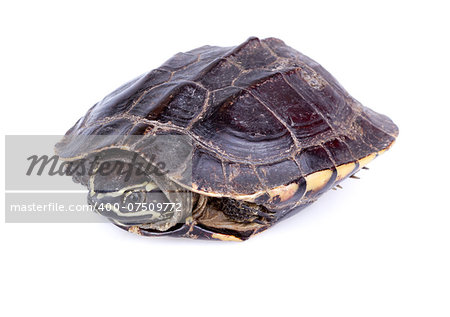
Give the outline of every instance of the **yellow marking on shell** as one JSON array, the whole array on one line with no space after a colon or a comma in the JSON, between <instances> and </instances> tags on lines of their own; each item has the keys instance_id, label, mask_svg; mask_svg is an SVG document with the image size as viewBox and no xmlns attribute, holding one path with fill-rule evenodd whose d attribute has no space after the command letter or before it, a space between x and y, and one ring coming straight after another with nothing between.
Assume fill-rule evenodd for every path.
<instances>
[{"instance_id":1,"label":"yellow marking on shell","mask_svg":"<svg viewBox=\"0 0 450 317\"><path fill-rule=\"evenodd\" d=\"M142 233L139 227L137 226L132 226L128 228L128 232L133 233L138 235L142 235Z\"/></svg>"},{"instance_id":2,"label":"yellow marking on shell","mask_svg":"<svg viewBox=\"0 0 450 317\"><path fill-rule=\"evenodd\" d=\"M371 154L359 160L358 159L359 167L360 168L362 168L363 167L373 160L377 155L377 153L372 153L374 154Z\"/></svg>"},{"instance_id":3,"label":"yellow marking on shell","mask_svg":"<svg viewBox=\"0 0 450 317\"><path fill-rule=\"evenodd\" d=\"M381 155L382 154L391 148L396 141L397 140L393 140L387 147L377 153L377 155Z\"/></svg>"},{"instance_id":4,"label":"yellow marking on shell","mask_svg":"<svg viewBox=\"0 0 450 317\"><path fill-rule=\"evenodd\" d=\"M274 188L267 191L259 191L253 194L245 195L238 195L234 197L233 198L237 200L241 200L249 202L255 202L256 199L261 196L267 193L270 197L270 199L271 199L278 196L280 197L280 201L283 202L288 200L294 196L298 189L299 185L296 183L290 183L292 184L278 186Z\"/></svg>"},{"instance_id":5,"label":"yellow marking on shell","mask_svg":"<svg viewBox=\"0 0 450 317\"><path fill-rule=\"evenodd\" d=\"M330 179L333 174L333 171L329 169L325 170L324 170L307 175L305 179L307 187L306 188L306 192L313 191L317 191L321 189L328 183Z\"/></svg>"},{"instance_id":6,"label":"yellow marking on shell","mask_svg":"<svg viewBox=\"0 0 450 317\"><path fill-rule=\"evenodd\" d=\"M378 152L377 151L377 156L382 154L388 150L389 148L390 147L386 148Z\"/></svg>"},{"instance_id":7,"label":"yellow marking on shell","mask_svg":"<svg viewBox=\"0 0 450 317\"><path fill-rule=\"evenodd\" d=\"M242 241L242 240L236 237L231 235L227 235L218 233L214 233L213 235L212 233L212 238L217 239L224 241Z\"/></svg>"},{"instance_id":8,"label":"yellow marking on shell","mask_svg":"<svg viewBox=\"0 0 450 317\"><path fill-rule=\"evenodd\" d=\"M202 195L210 197L214 197L219 198L224 197L224 194L210 191L209 192L204 190L205 189L199 189L199 187L196 183L192 183L191 186L192 187L187 187L183 184L179 182L175 182L179 185L186 188L191 191ZM236 199L238 199L237 197Z\"/></svg>"},{"instance_id":9,"label":"yellow marking on shell","mask_svg":"<svg viewBox=\"0 0 450 317\"><path fill-rule=\"evenodd\" d=\"M351 172L353 172L356 166L356 163L352 162L352 163L343 164L336 167L337 172L337 176L336 181L339 181L345 178L350 175Z\"/></svg>"},{"instance_id":10,"label":"yellow marking on shell","mask_svg":"<svg viewBox=\"0 0 450 317\"><path fill-rule=\"evenodd\" d=\"M240 195L232 197L237 200L241 200L249 202L255 202L257 198L267 193L269 194L270 198L280 196L282 202L292 198L298 189L298 183L293 183L276 187L267 191L259 191L252 194ZM328 182L333 174L332 170L328 169L310 174L305 177L307 184L306 192L313 190L317 191L324 187ZM337 173L336 181L339 181L349 176L356 166L355 162L343 164L336 167ZM358 159L359 169L371 162L374 158L388 150L394 142L392 142L388 147L376 153L373 153L359 160ZM224 196L222 193L206 192L198 189L198 185L192 182L192 187L193 191L206 196L219 198Z\"/></svg>"},{"instance_id":11,"label":"yellow marking on shell","mask_svg":"<svg viewBox=\"0 0 450 317\"><path fill-rule=\"evenodd\" d=\"M288 200L292 198L298 190L299 186L297 183L292 183L290 184L276 187L268 191L268 193L271 199L276 197L280 197L280 202L283 202Z\"/></svg>"},{"instance_id":12,"label":"yellow marking on shell","mask_svg":"<svg viewBox=\"0 0 450 317\"><path fill-rule=\"evenodd\" d=\"M254 202L257 198L266 193L265 191L260 191L253 194L245 195L238 195L234 197L233 198L237 200L241 200L249 202Z\"/></svg>"}]
</instances>

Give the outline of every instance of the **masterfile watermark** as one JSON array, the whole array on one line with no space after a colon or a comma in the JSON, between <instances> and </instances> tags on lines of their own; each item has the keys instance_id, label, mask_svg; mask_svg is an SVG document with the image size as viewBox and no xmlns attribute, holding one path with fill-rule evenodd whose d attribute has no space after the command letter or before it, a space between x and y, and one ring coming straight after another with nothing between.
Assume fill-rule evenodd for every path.
<instances>
[{"instance_id":1,"label":"masterfile watermark","mask_svg":"<svg viewBox=\"0 0 450 317\"><path fill-rule=\"evenodd\" d=\"M139 221L154 217L167 220L174 214L180 213L180 209L187 203L189 209L192 193L173 183L171 179L175 172L182 176L181 182L189 183L191 175L192 153L192 146L186 136L165 135L148 137L144 136L126 136L126 141L121 141L119 146L108 145L112 136L95 136L72 136L66 148L62 156L55 149L55 145L60 143L64 136L5 136L5 222L104 222L119 215L123 221L133 216L140 217Z\"/></svg>"},{"instance_id":2,"label":"masterfile watermark","mask_svg":"<svg viewBox=\"0 0 450 317\"><path fill-rule=\"evenodd\" d=\"M49 176L53 176L57 175L64 176L71 176L75 175L80 176L91 176L98 174L102 176L106 176L110 174L121 174L125 175L124 181L128 181L133 174L140 175L149 175L153 173L159 176L166 174L169 171L165 170L166 164L163 162L155 162L156 155L151 155L150 159L144 164L138 160L139 155L133 152L131 162L127 163L116 160L112 162L108 161L101 162L101 156L97 155L90 159L82 159L74 161L61 161L60 157L56 155L51 156L45 155L40 156L34 155L27 158L30 163L25 175L30 176L34 173L35 175L40 176L46 171Z\"/></svg>"}]
</instances>

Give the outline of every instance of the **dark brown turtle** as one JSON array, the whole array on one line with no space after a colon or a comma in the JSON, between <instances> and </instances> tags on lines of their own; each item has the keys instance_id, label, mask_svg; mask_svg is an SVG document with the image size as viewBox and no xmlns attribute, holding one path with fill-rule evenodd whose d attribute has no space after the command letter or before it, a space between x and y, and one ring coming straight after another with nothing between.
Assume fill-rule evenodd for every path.
<instances>
[{"instance_id":1,"label":"dark brown turtle","mask_svg":"<svg viewBox=\"0 0 450 317\"><path fill-rule=\"evenodd\" d=\"M126 222L114 212L102 213L120 227L142 235L165 235L226 240L244 240L315 201L320 195L360 169L391 146L398 135L398 128L390 119L363 106L356 100L319 64L275 38L263 39L251 38L236 47L204 46L185 53L178 53L160 67L137 78L124 85L93 106L67 133L65 138L55 148L61 159L76 162L99 154L104 160L131 164L130 153L136 153L143 162L154 161L155 155L172 164L170 172L159 176L143 173L130 179L126 185L121 177L100 176L74 177L90 189L89 200L92 204L108 197L121 204L131 201L148 201L147 195L155 195L156 188L168 202L182 201L185 205L180 213L129 214ZM193 146L181 156L183 149L179 141L154 141L170 135L182 137ZM82 142L73 137L80 135L102 135L101 141ZM183 190L191 193L190 198L179 198ZM102 156L115 149L114 155ZM133 135L141 136L137 142ZM142 172L142 167L132 167Z\"/></svg>"}]
</instances>

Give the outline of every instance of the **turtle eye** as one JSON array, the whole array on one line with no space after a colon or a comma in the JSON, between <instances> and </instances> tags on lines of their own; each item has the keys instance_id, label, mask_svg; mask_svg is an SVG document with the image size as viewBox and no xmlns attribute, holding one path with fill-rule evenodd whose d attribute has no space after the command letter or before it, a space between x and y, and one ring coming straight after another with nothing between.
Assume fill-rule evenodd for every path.
<instances>
[{"instance_id":1,"label":"turtle eye","mask_svg":"<svg viewBox=\"0 0 450 317\"><path fill-rule=\"evenodd\" d=\"M129 191L125 193L123 202L124 202L125 206L127 204L131 204L144 203L146 199L146 195L144 192L140 191Z\"/></svg>"}]
</instances>

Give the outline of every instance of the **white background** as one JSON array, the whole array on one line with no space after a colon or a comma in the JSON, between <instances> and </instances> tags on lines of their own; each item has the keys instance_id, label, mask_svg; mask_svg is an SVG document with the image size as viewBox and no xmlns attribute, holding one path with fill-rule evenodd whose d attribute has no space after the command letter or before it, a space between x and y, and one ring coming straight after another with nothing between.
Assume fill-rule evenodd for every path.
<instances>
[{"instance_id":1,"label":"white background","mask_svg":"<svg viewBox=\"0 0 450 317\"><path fill-rule=\"evenodd\" d=\"M370 170L359 172L361 180L345 180L343 190L331 191L296 216L243 243L234 243L146 238L131 235L109 224L1 224L1 316L76 316L199 315L220 316L224 315L382 316L450 316L450 269L449 144L449 9L444 1L262 1L229 1L206 1L160 2L110 1L2 1L0 9L0 81L1 127L3 134L62 134L99 99L126 81L161 64L173 54L203 45L234 46L253 35L263 38L274 36L316 60L329 70L353 96L365 105L391 117L400 126L400 136L393 149L370 164Z\"/></svg>"}]
</instances>

